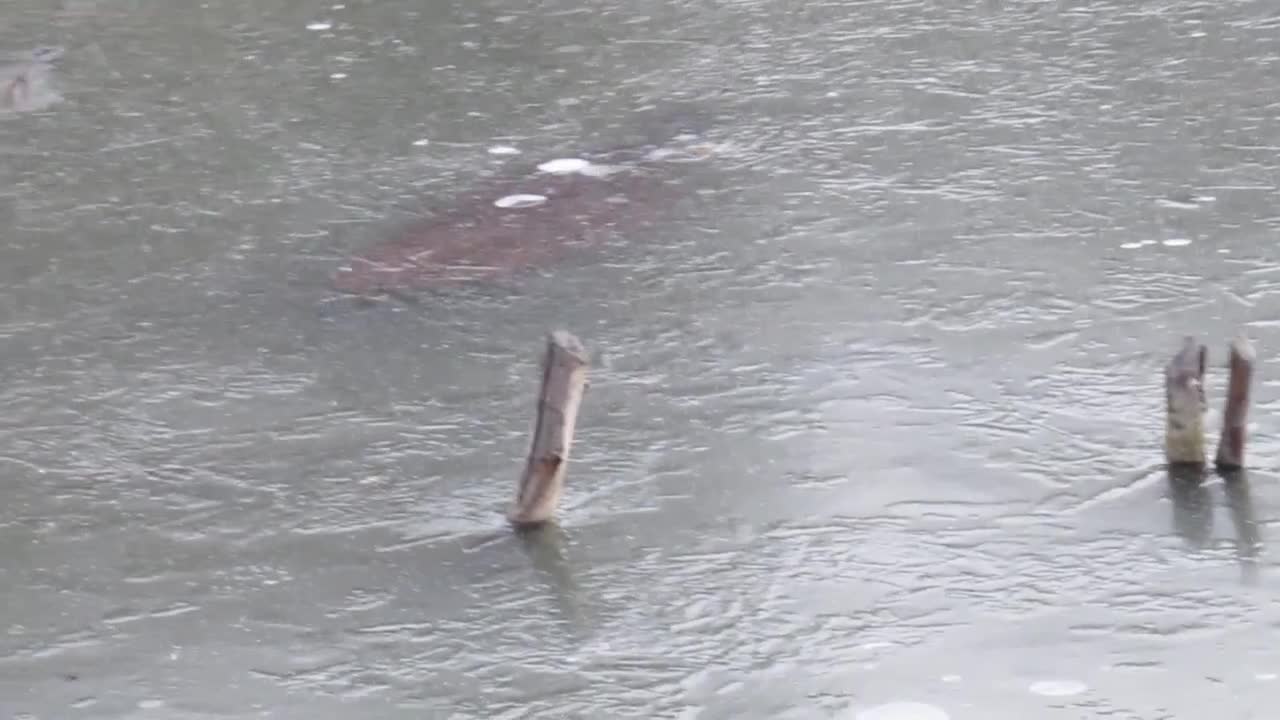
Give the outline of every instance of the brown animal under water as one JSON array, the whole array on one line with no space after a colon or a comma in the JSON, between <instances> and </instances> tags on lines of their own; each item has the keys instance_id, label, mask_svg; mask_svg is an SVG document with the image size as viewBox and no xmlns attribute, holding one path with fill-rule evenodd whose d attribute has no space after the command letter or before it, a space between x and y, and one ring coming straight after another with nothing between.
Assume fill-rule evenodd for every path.
<instances>
[{"instance_id":1,"label":"brown animal under water","mask_svg":"<svg viewBox=\"0 0 1280 720\"><path fill-rule=\"evenodd\" d=\"M636 231L662 214L681 194L669 164L653 161L656 156L631 154L630 162L615 165L610 162L617 154L606 155L598 166L612 170L606 174L556 173L533 170L516 179L503 182L488 190L468 195L443 214L408 226L394 238L352 259L349 265L335 273L331 281L338 290L363 295L400 292L507 276L516 271L547 262L567 252L600 242L610 232ZM498 200L518 195L534 195L546 197L541 204L523 207L502 207Z\"/></svg>"}]
</instances>

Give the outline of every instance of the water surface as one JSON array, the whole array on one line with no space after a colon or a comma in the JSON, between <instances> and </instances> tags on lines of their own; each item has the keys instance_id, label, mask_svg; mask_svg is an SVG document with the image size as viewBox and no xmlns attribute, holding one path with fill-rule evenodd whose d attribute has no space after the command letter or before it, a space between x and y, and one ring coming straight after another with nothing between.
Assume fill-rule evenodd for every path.
<instances>
[{"instance_id":1,"label":"water surface","mask_svg":"<svg viewBox=\"0 0 1280 720\"><path fill-rule=\"evenodd\" d=\"M61 102L0 117L0 367L0 548L0 709L6 717L848 718L889 702L927 703L953 718L1262 717L1280 695L1275 564L1266 550L1276 517L1273 349L1277 344L1278 21L1267 2L792 2L470 3L0 1L0 52L65 47L55 66ZM349 258L507 166L645 138L663 107L696 107L724 153L686 169L683 198L656 208L648 228L501 281L360 305L332 289L327 278ZM1247 486L1170 484L1160 465L1161 367L1186 332L1211 344L1211 398L1221 402L1225 342L1243 328L1261 356ZM525 451L542 338L556 326L574 331L596 359L558 529L523 541L501 525Z\"/></svg>"}]
</instances>

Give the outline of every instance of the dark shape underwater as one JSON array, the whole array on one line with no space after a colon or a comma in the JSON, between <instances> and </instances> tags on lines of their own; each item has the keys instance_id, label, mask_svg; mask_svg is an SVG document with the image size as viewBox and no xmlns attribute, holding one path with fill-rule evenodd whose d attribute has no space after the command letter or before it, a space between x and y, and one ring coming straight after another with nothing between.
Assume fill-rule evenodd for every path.
<instances>
[{"instance_id":1,"label":"dark shape underwater","mask_svg":"<svg viewBox=\"0 0 1280 720\"><path fill-rule=\"evenodd\" d=\"M449 286L471 281L506 277L522 269L542 265L573 251L598 244L611 233L637 232L660 218L684 194L668 153L682 150L648 143L640 146L582 155L595 168L609 171L586 174L545 172L534 166L480 190L463 195L449 210L404 228L395 237L356 256L331 278L336 289L363 296ZM546 198L539 204L520 207L501 207L500 199L530 194ZM706 155L706 146L696 146L691 153Z\"/></svg>"}]
</instances>

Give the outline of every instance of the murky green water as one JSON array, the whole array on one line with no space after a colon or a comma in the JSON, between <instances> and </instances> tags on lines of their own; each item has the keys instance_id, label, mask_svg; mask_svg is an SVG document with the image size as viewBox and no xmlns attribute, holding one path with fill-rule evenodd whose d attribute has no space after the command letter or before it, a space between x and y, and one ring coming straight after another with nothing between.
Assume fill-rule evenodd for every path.
<instances>
[{"instance_id":1,"label":"murky green water","mask_svg":"<svg viewBox=\"0 0 1280 720\"><path fill-rule=\"evenodd\" d=\"M0 1L0 47L10 70L42 45L65 48L50 74L61 102L0 117L0 718L853 718L887 702L925 703L953 718L1266 718L1280 697L1279 594L1267 537L1276 522L1275 434L1280 152L1280 22L1267 2L1164 2L531 3ZM725 151L681 171L682 200L655 207L649 228L503 280L361 305L330 289L329 274L415 217L508 166L644 137L652 110L691 107ZM1161 367L1186 332L1211 344L1211 404L1221 405L1225 343L1245 328L1261 354L1247 485L1170 486L1161 467ZM543 334L555 326L573 330L596 355L558 530L522 541L502 525L524 454Z\"/></svg>"}]
</instances>

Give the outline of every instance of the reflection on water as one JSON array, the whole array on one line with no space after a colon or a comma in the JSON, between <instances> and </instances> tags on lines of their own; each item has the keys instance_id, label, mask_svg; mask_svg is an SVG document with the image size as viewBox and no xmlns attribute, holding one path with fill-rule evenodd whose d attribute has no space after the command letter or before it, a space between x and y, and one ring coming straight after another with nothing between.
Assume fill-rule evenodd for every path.
<instances>
[{"instance_id":1,"label":"reflection on water","mask_svg":"<svg viewBox=\"0 0 1280 720\"><path fill-rule=\"evenodd\" d=\"M1202 469L1194 467L1171 467L1168 474L1168 480L1173 501L1175 531L1191 545L1197 547L1202 547L1208 543L1212 536L1214 505L1209 489L1205 486Z\"/></svg>"},{"instance_id":2,"label":"reflection on water","mask_svg":"<svg viewBox=\"0 0 1280 720\"><path fill-rule=\"evenodd\" d=\"M1271 707L1280 684L1280 653L1265 628L1280 623L1274 567L1261 537L1275 518L1276 400L1259 384L1249 478L1181 479L1160 471L1161 369L1172 338L1247 331L1263 352L1278 343L1275 193L1280 169L1274 6L1265 2L861 3L545 3L279 2L129 3L0 1L6 104L35 106L14 79L46 66L74 98L0 121L0 548L0 711L21 716L587 718L845 718L903 708L955 717L1194 717ZM518 165L676 136L672 129L701 132L731 151L667 156L681 180L670 203L592 247L525 264L498 281L404 291L378 302L341 297L327 280L348 259L449 208ZM525 452L541 341L548 327L568 327L598 350L558 527L514 535L502 519ZM66 47L56 62L32 46Z\"/></svg>"},{"instance_id":3,"label":"reflection on water","mask_svg":"<svg viewBox=\"0 0 1280 720\"><path fill-rule=\"evenodd\" d=\"M1221 483L1209 483L1205 477L1203 469L1178 465L1169 467L1167 478L1170 496L1172 500L1174 529L1192 548L1206 549L1218 541L1214 531L1214 520L1217 509L1217 487L1221 487L1222 497L1230 518L1233 533L1232 544L1240 564L1242 582L1253 584L1259 580L1258 556L1262 548L1258 522L1251 495L1247 470L1221 471Z\"/></svg>"}]
</instances>

